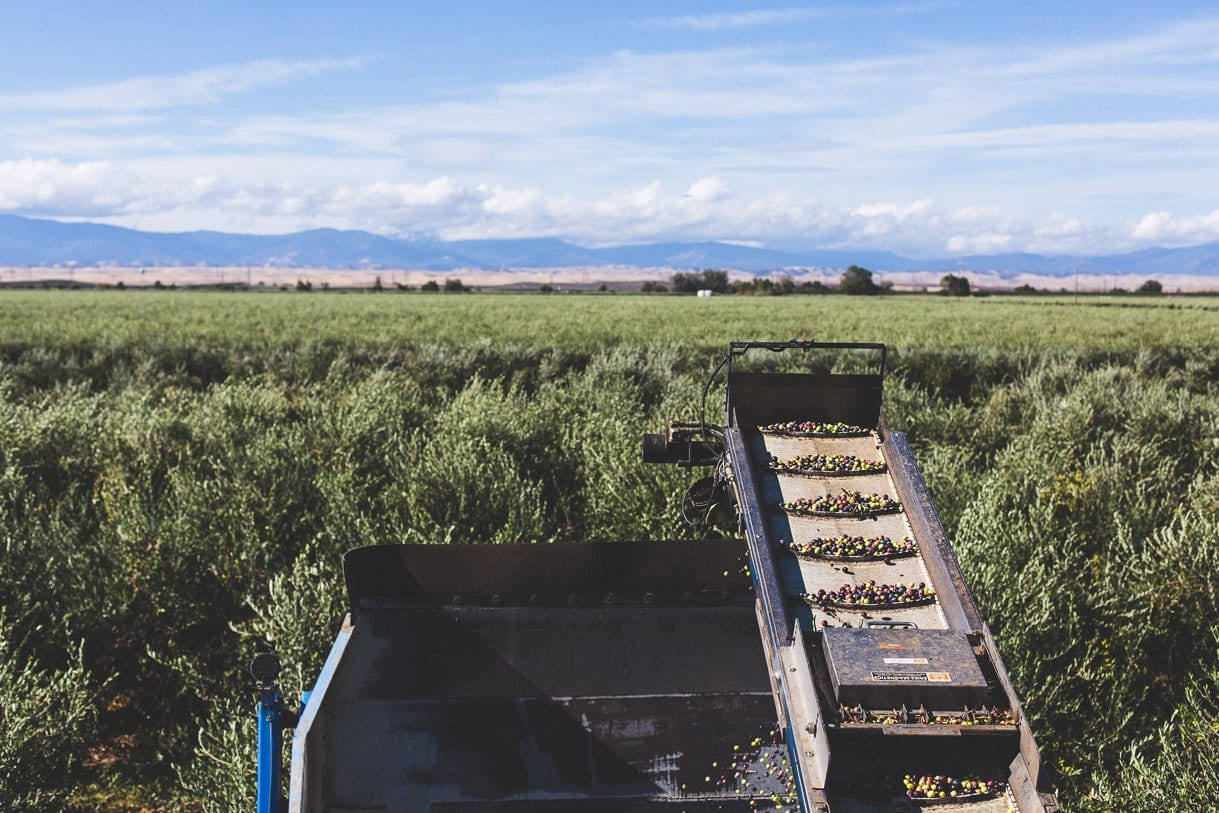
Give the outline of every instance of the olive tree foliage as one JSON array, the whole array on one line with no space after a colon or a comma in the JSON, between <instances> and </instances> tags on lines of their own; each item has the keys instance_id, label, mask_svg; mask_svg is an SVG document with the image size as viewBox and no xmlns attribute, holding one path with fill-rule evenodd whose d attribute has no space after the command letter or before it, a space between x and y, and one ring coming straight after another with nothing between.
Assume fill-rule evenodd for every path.
<instances>
[{"instance_id":1,"label":"olive tree foliage","mask_svg":"<svg viewBox=\"0 0 1219 813\"><path fill-rule=\"evenodd\" d=\"M8 811L39 811L56 809L64 803L71 789L71 768L80 758L94 731L96 712L78 652L64 669L46 669L20 654L19 650L0 635L0 809ZM5 616L0 612L0 630L9 628Z\"/></svg>"},{"instance_id":2,"label":"olive tree foliage","mask_svg":"<svg viewBox=\"0 0 1219 813\"><path fill-rule=\"evenodd\" d=\"M1170 376L1155 369L1169 360L1149 353L1129 365L1083 364L1078 360L1044 360L1022 373L996 366L989 373L981 358L966 366L971 387L960 390L960 400L937 397L954 390L921 359L902 359L897 383L885 392L894 425L907 427L978 604L996 635L1046 757L1058 767L1065 800L1093 799L1099 811L1141 783L1171 797L1181 788L1179 780L1212 756L1176 748L1216 726L1214 619L1219 610L1214 574L1219 567L1219 464L1219 402L1202 377L1191 387L1187 365ZM1170 810L1174 807L1139 804L1139 810ZM995 381L989 388L976 386L985 377ZM1208 809L1187 804L1174 809Z\"/></svg>"},{"instance_id":3,"label":"olive tree foliage","mask_svg":"<svg viewBox=\"0 0 1219 813\"><path fill-rule=\"evenodd\" d=\"M537 346L482 338L388 349L362 338L257 347L235 339L202 344L106 343L0 349L0 810L249 810L256 734L248 655L269 646L285 661L282 686L291 706L318 672L346 608L339 564L343 550L362 544L700 538L680 521L681 496L693 477L689 471L640 463L636 439L674 417L696 416L713 358L705 345L630 342L580 350L549 337ZM933 338L892 348L885 386L886 415L910 440L976 599L995 635L1048 762L1058 768L1066 809L1084 810L1210 810L1219 738L1219 659L1214 629L1219 603L1219 350L1200 345L1015 352L991 346L952 350ZM123 789L122 806L98 807L101 785ZM316 294L280 297L281 307L319 300ZM906 317L944 304L913 300Z\"/></svg>"},{"instance_id":4,"label":"olive tree foliage","mask_svg":"<svg viewBox=\"0 0 1219 813\"><path fill-rule=\"evenodd\" d=\"M1116 777L1101 776L1079 804L1077 809L1091 813L1105 813L1129 809L1133 800L1138 799L1138 809L1151 813L1173 813L1184 810L1204 810L1213 808L1216 789L1219 785L1219 671L1212 666L1208 673L1190 683L1185 690L1186 702L1148 738L1130 747L1126 753L1124 770ZM1210 635L1212 646L1219 647L1219 626Z\"/></svg>"}]
</instances>

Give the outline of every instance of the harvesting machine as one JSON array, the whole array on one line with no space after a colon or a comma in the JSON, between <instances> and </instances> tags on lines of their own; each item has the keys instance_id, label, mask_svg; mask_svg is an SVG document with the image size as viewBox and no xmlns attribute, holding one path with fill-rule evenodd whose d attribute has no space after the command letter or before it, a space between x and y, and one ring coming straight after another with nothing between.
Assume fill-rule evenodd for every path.
<instances>
[{"instance_id":1,"label":"harvesting machine","mask_svg":"<svg viewBox=\"0 0 1219 813\"><path fill-rule=\"evenodd\" d=\"M292 811L429 811L433 813L797 811L827 813L940 809L971 813L1056 813L1058 807L1031 731L996 645L969 593L904 435L889 428L883 411L884 345L796 342L734 342L703 393L702 416L643 439L644 461L713 469L687 493L683 512L692 523L735 525L738 539L564 544L375 546L350 550L342 560L351 609L297 721L280 699L265 657L260 672L260 813L280 810L278 735L285 719L295 724L287 808ZM707 393L726 368L723 423L706 421ZM784 360L778 364L750 364L759 357Z\"/></svg>"}]
</instances>

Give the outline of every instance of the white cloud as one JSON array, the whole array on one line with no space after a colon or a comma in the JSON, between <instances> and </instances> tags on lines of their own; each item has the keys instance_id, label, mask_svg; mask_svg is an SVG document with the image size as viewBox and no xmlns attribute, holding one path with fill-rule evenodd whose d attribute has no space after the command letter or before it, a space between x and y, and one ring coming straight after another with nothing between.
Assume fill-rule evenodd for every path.
<instances>
[{"instance_id":1,"label":"white cloud","mask_svg":"<svg viewBox=\"0 0 1219 813\"><path fill-rule=\"evenodd\" d=\"M926 2L898 4L876 7L853 5L759 9L737 12L712 13L650 18L639 22L636 27L656 29L672 29L702 32L740 29L838 17L871 16L886 16L925 12L957 5L957 3Z\"/></svg>"},{"instance_id":2,"label":"white cloud","mask_svg":"<svg viewBox=\"0 0 1219 813\"><path fill-rule=\"evenodd\" d=\"M1010 76L1050 76L1095 78L1095 69L1118 70L1135 74L1159 67L1168 68L1219 62L1219 18L1210 17L1187 20L1169 21L1155 29L1135 35L1088 43L1034 50L1021 59L1012 60L1003 71Z\"/></svg>"},{"instance_id":3,"label":"white cloud","mask_svg":"<svg viewBox=\"0 0 1219 813\"><path fill-rule=\"evenodd\" d=\"M231 96L262 87L278 85L330 71L354 69L364 63L362 59L289 61L270 59L235 65L221 66L167 76L142 76L106 83L65 89L0 95L0 107L11 113L17 111L135 111L212 104Z\"/></svg>"},{"instance_id":4,"label":"white cloud","mask_svg":"<svg viewBox=\"0 0 1219 813\"><path fill-rule=\"evenodd\" d=\"M65 217L95 216L156 227L285 230L330 225L384 232L429 232L451 237L556 235L596 243L678 238L803 241L934 254L952 250L1096 251L1132 248L1158 241L1215 240L1213 209L1212 191L1219 183L1219 19L1170 23L1146 34L1071 45L916 43L892 46L883 57L833 58L816 49L769 45L646 53L624 51L590 58L528 81L508 81L392 104L246 113L218 104L259 88L359 66L360 60L267 61L48 92L0 95L0 157L26 156L0 163L0 209ZM783 14L880 13L844 7L779 8L677 19L684 28L784 23ZM1120 102L1132 94L1154 99L1154 111L1140 116ZM1113 196L1128 190L1145 190L1130 201Z\"/></svg>"},{"instance_id":5,"label":"white cloud","mask_svg":"<svg viewBox=\"0 0 1219 813\"><path fill-rule=\"evenodd\" d=\"M760 172L815 173L829 181L826 168L841 168L854 187L890 195L893 179L901 177L908 198L936 191L935 161L994 160L996 151L1015 179L1035 175L1046 154L1085 151L1125 165L1136 151L1186 142L1211 152L1219 124L1202 104L1197 117L1071 120L1090 105L1071 105L1072 94L1128 92L1131 83L1157 77L1158 86L1141 89L1175 99L1184 76L1159 70L1178 48L1203 59L1203 44L1219 26L1214 20L1086 46L979 47L957 44L915 44L874 59L828 59L813 50L757 47L647 53L625 51L587 60L542 78L494 85L434 101L305 114L279 112L195 120L177 114L124 125L117 112L217 100L264 84L360 64L358 60L285 62L272 60L166 77L147 77L63 92L0 97L0 110L68 109L84 105L107 115L91 127L89 115L0 123L0 154L90 158L177 152L184 156L239 151L396 156L424 173L546 188L573 185L604 192L607 185L656 177L719 177L737 190L767 185ZM1031 104L1056 109L1059 122L1023 124L1021 111ZM1188 92L1219 101L1219 84L1206 75ZM786 13L808 9L778 9L748 14Z\"/></svg>"},{"instance_id":6,"label":"white cloud","mask_svg":"<svg viewBox=\"0 0 1219 813\"><path fill-rule=\"evenodd\" d=\"M851 210L851 214L864 219L881 218L896 220L907 220L913 217L925 214L933 208L933 202L927 198L909 203L902 204L896 203L871 203L858 205Z\"/></svg>"},{"instance_id":7,"label":"white cloud","mask_svg":"<svg viewBox=\"0 0 1219 813\"><path fill-rule=\"evenodd\" d=\"M1172 216L1167 212L1162 211L1145 214L1133 228L1132 235L1135 239L1152 241L1162 239L1168 229L1172 224Z\"/></svg>"},{"instance_id":8,"label":"white cloud","mask_svg":"<svg viewBox=\"0 0 1219 813\"><path fill-rule=\"evenodd\" d=\"M1113 230L1077 217L1072 217L1052 212L1047 218L1032 225L1032 229L1022 237L1018 250L1035 253L1054 254L1087 254L1099 251L1120 250L1132 247L1127 236L1119 235Z\"/></svg>"},{"instance_id":9,"label":"white cloud","mask_svg":"<svg viewBox=\"0 0 1219 813\"><path fill-rule=\"evenodd\" d=\"M391 183L380 181L361 187L344 186L336 193L337 201L341 206L373 207L378 206L405 207L444 207L456 205L470 198L468 192L458 183L447 177L439 177L423 184Z\"/></svg>"},{"instance_id":10,"label":"white cloud","mask_svg":"<svg viewBox=\"0 0 1219 813\"><path fill-rule=\"evenodd\" d=\"M1167 212L1161 211L1148 213L1138 220L1131 230L1130 235L1138 243L1174 246L1189 245L1219 240L1219 209L1210 212L1183 218L1178 218Z\"/></svg>"},{"instance_id":11,"label":"white cloud","mask_svg":"<svg viewBox=\"0 0 1219 813\"><path fill-rule=\"evenodd\" d=\"M507 189L498 187L489 190L482 203L482 209L490 215L505 216L506 220L523 217L531 219L541 217L551 217L552 213L545 196L540 190L535 188Z\"/></svg>"},{"instance_id":12,"label":"white cloud","mask_svg":"<svg viewBox=\"0 0 1219 813\"><path fill-rule=\"evenodd\" d=\"M595 196L554 193L539 187L465 182L443 175L421 183L394 183L372 178L334 184L325 172L290 182L235 178L227 173L200 173L180 178L147 177L132 167L101 162L0 161L0 210L32 215L85 218L135 227L168 230L206 228L271 234L319 226L362 229L383 234L432 234L444 239L508 238L554 236L589 245L675 240L725 239L751 245L804 244L824 247L887 249L916 256L1028 251L1069 254L1127 250L1156 244L1181 245L1219 239L1219 210L1183 217L1155 211L1120 229L1060 214L1034 219L1011 208L986 205L947 207L931 199L830 203L790 191L758 194L732 191L718 178L706 176L674 189L657 180Z\"/></svg>"},{"instance_id":13,"label":"white cloud","mask_svg":"<svg viewBox=\"0 0 1219 813\"><path fill-rule=\"evenodd\" d=\"M53 214L64 216L112 215L123 212L130 192L130 178L106 162L88 162L69 166L55 160L24 160L0 162L0 211L11 211L32 214Z\"/></svg>"},{"instance_id":14,"label":"white cloud","mask_svg":"<svg viewBox=\"0 0 1219 813\"><path fill-rule=\"evenodd\" d=\"M1055 124L944 133L895 141L894 144L932 148L955 148L1061 146L1107 142L1155 142L1159 143L1216 138L1219 134L1219 120L1207 119L1189 120L1131 121L1115 121L1092 123Z\"/></svg>"},{"instance_id":15,"label":"white cloud","mask_svg":"<svg viewBox=\"0 0 1219 813\"><path fill-rule=\"evenodd\" d=\"M706 201L714 201L721 200L729 196L730 190L727 184L718 177L710 176L695 181L686 193L686 197L697 200Z\"/></svg>"},{"instance_id":16,"label":"white cloud","mask_svg":"<svg viewBox=\"0 0 1219 813\"><path fill-rule=\"evenodd\" d=\"M982 233L969 235L954 235L948 238L945 247L950 254L958 254L965 255L998 253L1006 251L1010 248L1012 241L1012 236L1008 234Z\"/></svg>"},{"instance_id":17,"label":"white cloud","mask_svg":"<svg viewBox=\"0 0 1219 813\"><path fill-rule=\"evenodd\" d=\"M640 22L639 27L678 29L694 31L711 31L737 29L826 17L836 12L828 9L806 8L784 8L782 9L762 9L740 12L718 13L651 18Z\"/></svg>"}]
</instances>

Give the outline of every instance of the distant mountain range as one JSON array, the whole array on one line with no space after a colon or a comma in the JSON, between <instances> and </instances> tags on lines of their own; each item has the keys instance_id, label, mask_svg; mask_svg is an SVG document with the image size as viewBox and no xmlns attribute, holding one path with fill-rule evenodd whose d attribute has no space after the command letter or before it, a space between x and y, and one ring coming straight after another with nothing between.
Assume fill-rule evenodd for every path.
<instances>
[{"instance_id":1,"label":"distant mountain range","mask_svg":"<svg viewBox=\"0 0 1219 813\"><path fill-rule=\"evenodd\" d=\"M1122 254L1089 256L1018 254L980 255L920 260L880 251L809 250L781 251L723 242L674 242L587 248L557 239L439 241L389 238L365 232L319 229L273 236L212 232L156 233L92 223L70 223L0 214L0 265L81 266L254 266L433 270L626 266L684 269L720 268L759 273L791 268L842 269L854 263L881 272L991 272L1007 278L1021 273L1056 276L1125 274L1219 276L1219 242L1179 249L1155 248Z\"/></svg>"}]
</instances>

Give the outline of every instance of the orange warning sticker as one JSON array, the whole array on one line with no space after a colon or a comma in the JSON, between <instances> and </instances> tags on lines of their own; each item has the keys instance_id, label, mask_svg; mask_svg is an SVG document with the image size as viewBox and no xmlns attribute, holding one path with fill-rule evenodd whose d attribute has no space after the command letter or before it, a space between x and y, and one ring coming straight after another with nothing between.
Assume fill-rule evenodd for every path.
<instances>
[{"instance_id":1,"label":"orange warning sticker","mask_svg":"<svg viewBox=\"0 0 1219 813\"><path fill-rule=\"evenodd\" d=\"M951 674L947 672L927 672L927 680L930 682L952 682Z\"/></svg>"}]
</instances>

